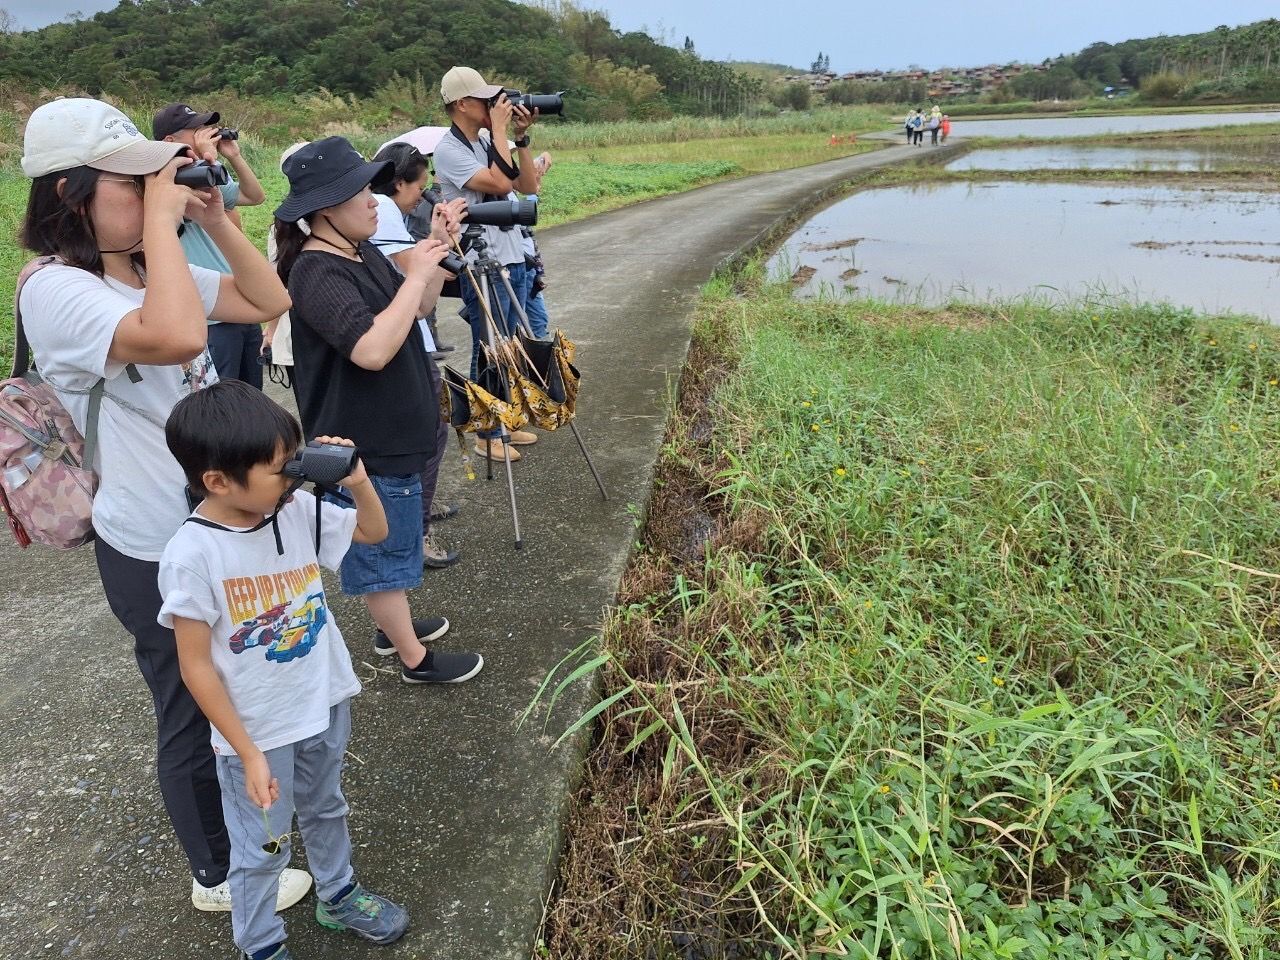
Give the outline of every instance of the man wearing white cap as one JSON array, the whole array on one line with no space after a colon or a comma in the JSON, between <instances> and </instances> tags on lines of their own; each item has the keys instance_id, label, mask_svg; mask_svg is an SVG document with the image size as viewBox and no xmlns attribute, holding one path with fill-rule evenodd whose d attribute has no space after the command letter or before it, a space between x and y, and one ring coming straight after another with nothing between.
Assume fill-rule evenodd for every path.
<instances>
[{"instance_id":1,"label":"man wearing white cap","mask_svg":"<svg viewBox=\"0 0 1280 960\"><path fill-rule=\"evenodd\" d=\"M488 84L474 68L454 66L442 78L441 94L453 126L436 147L434 158L437 177L445 202L463 196L469 205L505 197L512 192L536 193L538 178L530 148L529 128L536 120L537 114L509 101L500 86ZM486 226L483 235L490 255L509 270L511 286L524 308L527 288L525 258L519 230ZM477 293L465 276L459 279L472 331L473 347L471 374L475 378L486 324ZM504 287L493 291L495 321L500 311L508 319L508 333L515 329L517 319ZM476 453L494 460L504 460L501 440L478 434ZM518 447L534 444L538 437L530 431L511 431L510 442ZM508 129L514 136L515 158L508 143ZM518 451L510 450L511 460L521 459Z\"/></svg>"}]
</instances>

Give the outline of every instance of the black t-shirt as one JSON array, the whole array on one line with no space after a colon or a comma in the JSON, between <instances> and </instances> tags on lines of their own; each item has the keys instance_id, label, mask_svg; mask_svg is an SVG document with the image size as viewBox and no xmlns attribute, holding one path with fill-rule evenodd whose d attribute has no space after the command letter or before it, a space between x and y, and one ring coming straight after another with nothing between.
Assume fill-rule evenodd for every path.
<instances>
[{"instance_id":1,"label":"black t-shirt","mask_svg":"<svg viewBox=\"0 0 1280 960\"><path fill-rule=\"evenodd\" d=\"M354 440L369 473L383 476L419 474L434 452L439 403L432 390L424 345L416 323L410 326L404 343L383 370L368 371L349 360L354 346L372 326L374 316L387 308L403 281L399 273L377 247L363 242L359 249L363 263L321 251L301 251L290 273L288 287L293 304L290 312L294 355L294 385L305 436L339 436Z\"/></svg>"}]
</instances>

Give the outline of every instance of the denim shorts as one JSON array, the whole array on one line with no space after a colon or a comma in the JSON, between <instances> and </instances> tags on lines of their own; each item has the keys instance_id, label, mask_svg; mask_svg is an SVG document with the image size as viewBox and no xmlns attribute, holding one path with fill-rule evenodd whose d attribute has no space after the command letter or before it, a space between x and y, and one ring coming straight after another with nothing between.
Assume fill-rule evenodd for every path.
<instances>
[{"instance_id":1,"label":"denim shorts","mask_svg":"<svg viewBox=\"0 0 1280 960\"><path fill-rule=\"evenodd\" d=\"M387 538L379 544L352 544L341 564L341 587L345 595L356 596L377 592L416 588L421 585L423 577L423 530L420 474L389 476L369 476L386 513L389 532Z\"/></svg>"}]
</instances>

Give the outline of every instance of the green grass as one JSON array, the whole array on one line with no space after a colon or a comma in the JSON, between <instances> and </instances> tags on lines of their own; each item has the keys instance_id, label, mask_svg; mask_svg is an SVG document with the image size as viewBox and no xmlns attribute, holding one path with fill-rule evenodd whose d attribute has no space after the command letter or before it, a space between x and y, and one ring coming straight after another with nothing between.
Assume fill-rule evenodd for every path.
<instances>
[{"instance_id":1,"label":"green grass","mask_svg":"<svg viewBox=\"0 0 1280 960\"><path fill-rule=\"evenodd\" d=\"M1228 565L1280 572L1280 495L1272 456L1280 437L1280 336L1264 324L1161 307L960 307L937 311L872 303L792 302L788 288L761 284L758 267L735 285L715 283L702 303L683 406L672 429L644 539L598 654L607 706L565 869L574 884L553 908L545 937L553 957L698 955L732 941L744 956L1039 958L1276 957L1280 919L1280 848L1275 577Z\"/></svg>"}]
</instances>

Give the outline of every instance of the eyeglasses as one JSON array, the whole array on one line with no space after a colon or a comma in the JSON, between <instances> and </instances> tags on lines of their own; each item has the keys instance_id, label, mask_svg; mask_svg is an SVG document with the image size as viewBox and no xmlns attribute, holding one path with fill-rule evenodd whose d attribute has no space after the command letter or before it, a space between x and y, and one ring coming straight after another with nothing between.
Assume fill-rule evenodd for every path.
<instances>
[{"instance_id":1,"label":"eyeglasses","mask_svg":"<svg viewBox=\"0 0 1280 960\"><path fill-rule=\"evenodd\" d=\"M144 198L145 186L144 181L139 177L124 178L108 177L100 177L98 182L115 182L128 183L132 185L138 197Z\"/></svg>"}]
</instances>

